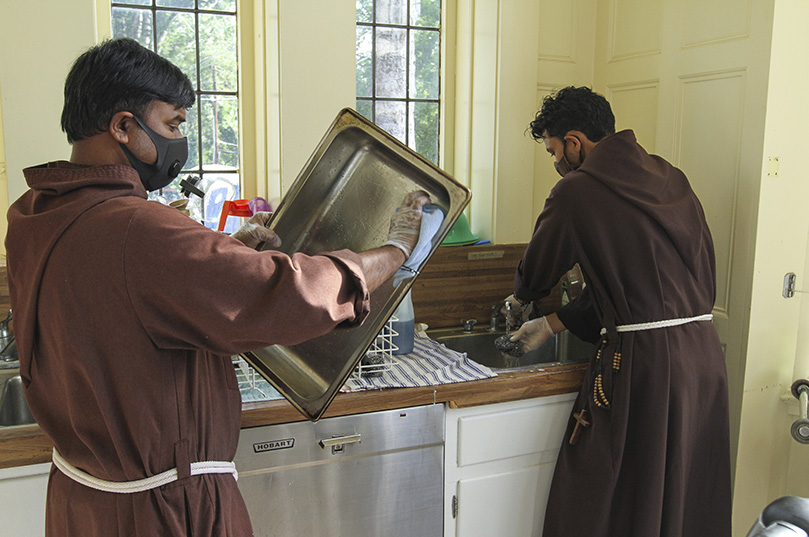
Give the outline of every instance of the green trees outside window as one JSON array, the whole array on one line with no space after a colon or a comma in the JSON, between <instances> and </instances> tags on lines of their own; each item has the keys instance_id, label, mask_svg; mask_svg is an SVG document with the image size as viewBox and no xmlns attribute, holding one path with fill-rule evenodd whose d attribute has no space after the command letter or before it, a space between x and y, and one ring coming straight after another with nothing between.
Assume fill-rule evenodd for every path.
<instances>
[{"instance_id":1,"label":"green trees outside window","mask_svg":"<svg viewBox=\"0 0 809 537\"><path fill-rule=\"evenodd\" d=\"M437 165L439 156L439 129L441 0L357 0L357 111Z\"/></svg>"},{"instance_id":2,"label":"green trees outside window","mask_svg":"<svg viewBox=\"0 0 809 537\"><path fill-rule=\"evenodd\" d=\"M179 179L160 193L168 202L180 198L178 180L189 174L199 176L202 189L207 193L204 220L210 228L216 225L223 200L238 199L240 190L239 133L239 85L238 70L236 0L114 0L111 4L113 37L130 37L173 62L189 77L197 92L197 104L188 114L183 130L189 141L189 157L184 170Z\"/></svg>"}]
</instances>

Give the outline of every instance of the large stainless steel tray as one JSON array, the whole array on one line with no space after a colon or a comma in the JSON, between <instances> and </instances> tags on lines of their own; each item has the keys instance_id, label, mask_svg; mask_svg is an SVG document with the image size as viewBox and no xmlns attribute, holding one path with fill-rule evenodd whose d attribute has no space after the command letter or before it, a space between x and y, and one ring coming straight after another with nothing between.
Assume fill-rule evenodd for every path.
<instances>
[{"instance_id":1,"label":"large stainless steel tray","mask_svg":"<svg viewBox=\"0 0 809 537\"><path fill-rule=\"evenodd\" d=\"M342 249L360 252L378 247L386 241L390 218L407 193L418 189L426 191L434 204L442 208L447 215L433 240L429 258L444 238L471 198L470 191L447 174L352 110L346 108L340 112L275 212L269 226L285 241L280 250L288 254L300 252L310 255ZM245 359L312 422L319 419L368 349L412 284L414 277L409 277L394 289L393 277L371 293L371 313L360 327L339 330L294 346L274 345L242 354Z\"/></svg>"}]
</instances>

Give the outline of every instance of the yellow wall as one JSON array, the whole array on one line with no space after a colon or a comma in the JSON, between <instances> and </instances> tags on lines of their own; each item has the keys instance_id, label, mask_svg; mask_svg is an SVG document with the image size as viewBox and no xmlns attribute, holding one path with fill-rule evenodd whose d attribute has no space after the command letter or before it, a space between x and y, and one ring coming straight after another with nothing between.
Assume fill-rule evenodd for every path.
<instances>
[{"instance_id":1,"label":"yellow wall","mask_svg":"<svg viewBox=\"0 0 809 537\"><path fill-rule=\"evenodd\" d=\"M34 2L3 2L0 8L0 86L2 90L3 123L8 184L8 198L13 201L25 191L22 168L52 160L69 158L70 149L60 128L63 82L72 62L85 48L93 44L96 38L95 7L93 0L38 0Z\"/></svg>"},{"instance_id":2,"label":"yellow wall","mask_svg":"<svg viewBox=\"0 0 809 537\"><path fill-rule=\"evenodd\" d=\"M750 314L748 352L745 374L737 475L736 521L740 524L750 519L749 514L774 499L785 494L809 496L809 446L799 444L789 436L790 423L798 416L788 414L788 409L797 407L788 393L793 379L809 377L809 341L804 329L809 321L809 303L801 292L789 300L782 297L782 282L786 272L795 272L798 278L798 289L807 289L807 237L809 233L809 213L806 209L809 187L805 178L803 128L809 121L809 109L804 105L806 88L809 84L809 70L796 68L796 52L806 50L809 45L805 22L809 17L809 4L801 0L775 0L768 96L766 102L766 126L763 134L764 158L759 170L761 177L759 210ZM778 159L777 175L769 165L770 157Z\"/></svg>"}]
</instances>

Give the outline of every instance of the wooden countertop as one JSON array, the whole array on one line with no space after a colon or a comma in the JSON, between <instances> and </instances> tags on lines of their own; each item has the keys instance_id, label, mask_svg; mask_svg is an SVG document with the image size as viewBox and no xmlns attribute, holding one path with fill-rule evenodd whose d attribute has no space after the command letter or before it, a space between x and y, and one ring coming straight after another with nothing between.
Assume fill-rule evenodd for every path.
<instances>
[{"instance_id":1,"label":"wooden countertop","mask_svg":"<svg viewBox=\"0 0 809 537\"><path fill-rule=\"evenodd\" d=\"M587 364L578 364L504 373L490 379L426 387L377 390L337 394L324 417L355 414L435 403L446 403L452 408L459 408L534 398L578 391L583 379ZM10 427L0 427L0 468L5 468L50 462L52 445L47 436L35 425ZM301 421L306 419L284 399L271 401L243 404L241 428Z\"/></svg>"}]
</instances>

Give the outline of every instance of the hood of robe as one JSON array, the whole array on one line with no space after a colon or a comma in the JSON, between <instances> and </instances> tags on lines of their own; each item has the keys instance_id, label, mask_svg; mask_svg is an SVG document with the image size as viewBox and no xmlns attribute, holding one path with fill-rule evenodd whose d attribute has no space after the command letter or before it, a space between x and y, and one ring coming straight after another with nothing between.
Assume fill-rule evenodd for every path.
<instances>
[{"instance_id":1,"label":"hood of robe","mask_svg":"<svg viewBox=\"0 0 809 537\"><path fill-rule=\"evenodd\" d=\"M593 177L606 185L619 196L641 209L667 233L687 268L696 278L700 273L705 237L704 231L705 219L703 210L684 173L660 157L648 154L637 142L633 130L623 130L600 141L577 170Z\"/></svg>"},{"instance_id":2,"label":"hood of robe","mask_svg":"<svg viewBox=\"0 0 809 537\"><path fill-rule=\"evenodd\" d=\"M53 247L67 228L82 214L91 208L109 199L125 196L138 196L145 199L147 194L134 168L124 165L82 166L60 161L25 169L24 174L29 190L13 203L8 212L8 233L5 241L10 295L14 318L13 325L20 361L20 372L26 384L30 383L41 278Z\"/></svg>"}]
</instances>

